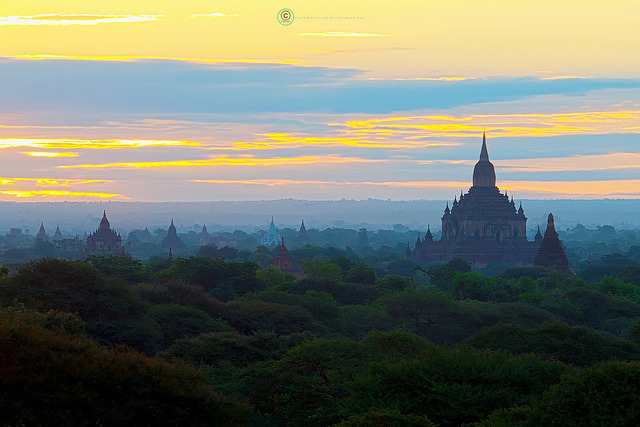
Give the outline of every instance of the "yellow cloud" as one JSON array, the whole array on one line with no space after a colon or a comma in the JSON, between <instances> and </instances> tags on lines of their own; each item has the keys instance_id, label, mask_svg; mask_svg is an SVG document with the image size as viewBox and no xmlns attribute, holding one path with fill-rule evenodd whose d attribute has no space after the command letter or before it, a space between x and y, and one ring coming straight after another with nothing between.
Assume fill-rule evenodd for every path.
<instances>
[{"instance_id":1,"label":"yellow cloud","mask_svg":"<svg viewBox=\"0 0 640 427\"><path fill-rule=\"evenodd\" d=\"M43 152L37 151L39 152L24 152L23 154L34 157L77 157L79 153L73 152Z\"/></svg>"},{"instance_id":2,"label":"yellow cloud","mask_svg":"<svg viewBox=\"0 0 640 427\"><path fill-rule=\"evenodd\" d=\"M117 139L94 140L74 139L42 139L8 138L0 138L0 148L25 147L52 149L76 149L80 148L89 149L112 149L131 148L161 146L198 146L202 144L189 141L163 140L139 140Z\"/></svg>"},{"instance_id":3,"label":"yellow cloud","mask_svg":"<svg viewBox=\"0 0 640 427\"><path fill-rule=\"evenodd\" d=\"M386 160L378 160L350 157L346 157L327 155L329 156L305 156L286 158L253 158L249 157L245 158L216 158L197 160L162 161L144 162L126 162L102 164L93 164L71 165L58 166L58 168L154 168L177 167L218 166L267 166L290 165L300 165L326 163L336 164L353 163L369 163L382 162Z\"/></svg>"},{"instance_id":4,"label":"yellow cloud","mask_svg":"<svg viewBox=\"0 0 640 427\"><path fill-rule=\"evenodd\" d=\"M108 23L126 23L141 22L156 21L164 15L99 15L77 14L68 14L64 15L54 14L42 14L38 15L23 16L17 15L0 17L0 26L15 26L66 25L94 25Z\"/></svg>"},{"instance_id":5,"label":"yellow cloud","mask_svg":"<svg viewBox=\"0 0 640 427\"><path fill-rule=\"evenodd\" d=\"M500 114L453 116L432 115L377 118L369 120L353 120L342 124L329 122L330 126L345 127L348 135L374 137L378 136L411 138L414 134L423 137L466 137L479 134L484 131L495 137L545 137L566 135L624 133L640 133L640 128L636 126L640 118L640 110L623 110L621 111L603 111L547 114Z\"/></svg>"},{"instance_id":6,"label":"yellow cloud","mask_svg":"<svg viewBox=\"0 0 640 427\"><path fill-rule=\"evenodd\" d=\"M130 198L119 194L104 193L86 192L56 191L58 190L43 190L31 191L27 190L21 191L8 191L0 190L0 194L14 196L18 198L39 197L77 197L100 198L116 198L128 199Z\"/></svg>"},{"instance_id":7,"label":"yellow cloud","mask_svg":"<svg viewBox=\"0 0 640 427\"><path fill-rule=\"evenodd\" d=\"M235 143L233 149L240 150L267 149L296 148L317 145L347 146L351 147L400 149L421 148L436 146L455 146L460 144L452 142L421 142L407 141L399 139L395 141L391 142L382 139L378 141L336 136L330 137L312 137L282 133L269 133L263 135L269 140L265 141L256 141ZM227 147L222 147L216 149L230 149Z\"/></svg>"},{"instance_id":8,"label":"yellow cloud","mask_svg":"<svg viewBox=\"0 0 640 427\"><path fill-rule=\"evenodd\" d=\"M72 179L63 179L41 178L20 178L0 178L0 185L12 185L17 182L32 182L36 184L36 186L62 186L77 185L97 183L106 183L112 181L106 180L94 180Z\"/></svg>"}]
</instances>

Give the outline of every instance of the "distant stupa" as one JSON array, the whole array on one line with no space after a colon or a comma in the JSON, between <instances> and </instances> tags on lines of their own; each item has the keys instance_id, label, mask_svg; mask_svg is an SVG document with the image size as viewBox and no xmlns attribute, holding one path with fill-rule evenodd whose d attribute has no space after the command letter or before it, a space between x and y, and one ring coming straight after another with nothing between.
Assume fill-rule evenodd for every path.
<instances>
[{"instance_id":1,"label":"distant stupa","mask_svg":"<svg viewBox=\"0 0 640 427\"><path fill-rule=\"evenodd\" d=\"M278 250L271 263L271 265L279 268L282 272L286 272L290 273L295 274L299 273L295 266L295 264L285 245L284 240L282 236L280 245L278 246Z\"/></svg>"},{"instance_id":2,"label":"distant stupa","mask_svg":"<svg viewBox=\"0 0 640 427\"><path fill-rule=\"evenodd\" d=\"M63 240L64 238L59 227L58 225L54 234L53 239L54 241Z\"/></svg>"},{"instance_id":3,"label":"distant stupa","mask_svg":"<svg viewBox=\"0 0 640 427\"><path fill-rule=\"evenodd\" d=\"M162 241L160 245L163 250L165 250L174 248L179 251L185 248L184 242L178 237L176 228L174 224L173 218L172 219L168 231L167 235Z\"/></svg>"},{"instance_id":4,"label":"distant stupa","mask_svg":"<svg viewBox=\"0 0 640 427\"><path fill-rule=\"evenodd\" d=\"M266 235L262 239L261 244L268 247L274 247L279 244L281 239L281 235L279 234L275 225L273 217L270 224L269 230Z\"/></svg>"},{"instance_id":5,"label":"distant stupa","mask_svg":"<svg viewBox=\"0 0 640 427\"><path fill-rule=\"evenodd\" d=\"M49 237L46 232L44 227L43 222L42 222L39 230L36 236L36 240L48 241L50 240Z\"/></svg>"},{"instance_id":6,"label":"distant stupa","mask_svg":"<svg viewBox=\"0 0 640 427\"><path fill-rule=\"evenodd\" d=\"M554 224L554 216L550 213L548 217L548 222L546 231L534 260L534 265L569 273L570 272L569 267L568 258L564 249L558 237Z\"/></svg>"},{"instance_id":7,"label":"distant stupa","mask_svg":"<svg viewBox=\"0 0 640 427\"><path fill-rule=\"evenodd\" d=\"M298 233L297 240L297 244L301 246L303 246L306 244L310 244L310 240L304 223L304 220L302 220L300 228Z\"/></svg>"}]
</instances>

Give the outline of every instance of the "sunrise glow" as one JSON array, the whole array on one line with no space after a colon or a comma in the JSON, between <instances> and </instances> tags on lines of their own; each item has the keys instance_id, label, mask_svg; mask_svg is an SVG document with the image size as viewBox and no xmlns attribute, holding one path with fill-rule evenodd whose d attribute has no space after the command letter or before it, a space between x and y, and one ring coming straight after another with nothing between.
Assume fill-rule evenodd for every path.
<instances>
[{"instance_id":1,"label":"sunrise glow","mask_svg":"<svg viewBox=\"0 0 640 427\"><path fill-rule=\"evenodd\" d=\"M500 188L513 188L520 197L560 198L637 197L640 125L639 32L635 17L640 14L640 4L631 0L612 3L555 1L481 3L468 0L441 2L295 2L286 5L294 14L293 22L279 22L277 14L283 6L272 2L199 1L113 2L99 4L77 0L48 5L28 0L4 5L0 14L0 77L4 83L0 100L0 149L11 185L30 185L50 179L78 186L77 192L49 194L2 193L6 198L51 197L62 200L80 197L119 197L142 201L262 198L359 197L450 199L453 190L468 187L483 131L486 135ZM312 188L321 186L327 193L313 193ZM257 186L265 191L256 197Z\"/></svg>"}]
</instances>

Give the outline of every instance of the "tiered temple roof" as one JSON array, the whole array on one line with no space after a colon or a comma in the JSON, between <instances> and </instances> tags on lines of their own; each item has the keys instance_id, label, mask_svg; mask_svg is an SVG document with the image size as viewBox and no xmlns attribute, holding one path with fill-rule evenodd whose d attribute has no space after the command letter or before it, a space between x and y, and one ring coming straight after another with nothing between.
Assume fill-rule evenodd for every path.
<instances>
[{"instance_id":1,"label":"tiered temple roof","mask_svg":"<svg viewBox=\"0 0 640 427\"><path fill-rule=\"evenodd\" d=\"M121 236L110 228L110 224L106 216L106 210L105 210L98 229L87 237L87 253L91 254L94 253L100 253L118 255L121 250Z\"/></svg>"},{"instance_id":2,"label":"tiered temple roof","mask_svg":"<svg viewBox=\"0 0 640 427\"><path fill-rule=\"evenodd\" d=\"M506 191L502 194L496 184L495 169L489 158L485 134L483 140L479 159L474 168L473 175L473 184L467 193L455 197L451 207L447 204L442 217L442 237L440 241L434 241L429 228L425 239L418 239L412 256L422 261L445 262L456 257L461 257L477 266L489 264L513 262L520 265L532 263L537 247L536 242L529 242L526 237L526 218L522 204L517 209L513 198L510 199Z\"/></svg>"}]
</instances>

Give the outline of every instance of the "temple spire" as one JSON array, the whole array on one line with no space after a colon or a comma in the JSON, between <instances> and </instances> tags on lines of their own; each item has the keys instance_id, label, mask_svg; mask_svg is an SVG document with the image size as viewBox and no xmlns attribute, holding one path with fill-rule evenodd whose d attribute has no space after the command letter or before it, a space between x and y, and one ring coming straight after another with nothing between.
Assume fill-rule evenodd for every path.
<instances>
[{"instance_id":1,"label":"temple spire","mask_svg":"<svg viewBox=\"0 0 640 427\"><path fill-rule=\"evenodd\" d=\"M481 151L479 159L474 168L473 175L473 187L495 187L496 179L494 167L492 163L490 162L486 143L486 134L483 133L483 139Z\"/></svg>"},{"instance_id":2,"label":"temple spire","mask_svg":"<svg viewBox=\"0 0 640 427\"><path fill-rule=\"evenodd\" d=\"M483 131L483 141L480 156L479 160L482 161L489 161L488 150L487 151L486 140L486 135Z\"/></svg>"},{"instance_id":3,"label":"temple spire","mask_svg":"<svg viewBox=\"0 0 640 427\"><path fill-rule=\"evenodd\" d=\"M104 210L103 213L103 217L100 223L99 228L99 229L110 230L110 224L106 216L106 210Z\"/></svg>"}]
</instances>

